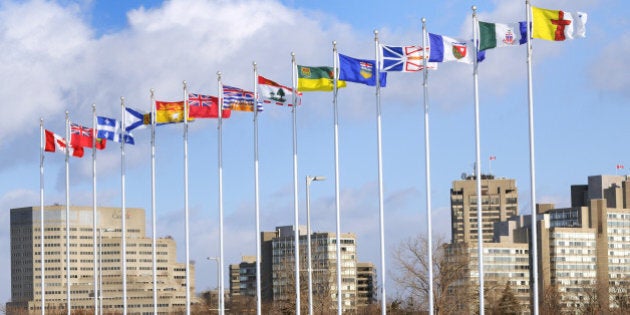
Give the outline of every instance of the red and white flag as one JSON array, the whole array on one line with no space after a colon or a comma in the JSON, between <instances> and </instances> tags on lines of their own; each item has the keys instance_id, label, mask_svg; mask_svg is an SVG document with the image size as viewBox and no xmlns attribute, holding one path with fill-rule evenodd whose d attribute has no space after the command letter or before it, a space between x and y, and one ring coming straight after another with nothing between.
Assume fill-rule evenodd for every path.
<instances>
[{"instance_id":1,"label":"red and white flag","mask_svg":"<svg viewBox=\"0 0 630 315\"><path fill-rule=\"evenodd\" d=\"M45 140L46 138L45 147L45 152L56 152L58 151L64 153L66 152L67 144L66 140L62 137L48 130L45 130ZM77 157L82 157L84 153L83 147L77 146L71 146L69 151L70 155Z\"/></svg>"},{"instance_id":2,"label":"red and white flag","mask_svg":"<svg viewBox=\"0 0 630 315\"><path fill-rule=\"evenodd\" d=\"M622 164L617 164L616 167L616 169L624 169L624 165Z\"/></svg>"},{"instance_id":3,"label":"red and white flag","mask_svg":"<svg viewBox=\"0 0 630 315\"><path fill-rule=\"evenodd\" d=\"M492 155L489 157L489 159L490 161L495 160L496 160L496 156Z\"/></svg>"},{"instance_id":4,"label":"red and white flag","mask_svg":"<svg viewBox=\"0 0 630 315\"><path fill-rule=\"evenodd\" d=\"M293 90L290 88L283 85L277 83L262 76L258 76L258 80L259 98L266 104L275 104L281 106L285 105L289 106L293 106ZM296 100L298 105L300 104L302 93L298 92Z\"/></svg>"}]
</instances>

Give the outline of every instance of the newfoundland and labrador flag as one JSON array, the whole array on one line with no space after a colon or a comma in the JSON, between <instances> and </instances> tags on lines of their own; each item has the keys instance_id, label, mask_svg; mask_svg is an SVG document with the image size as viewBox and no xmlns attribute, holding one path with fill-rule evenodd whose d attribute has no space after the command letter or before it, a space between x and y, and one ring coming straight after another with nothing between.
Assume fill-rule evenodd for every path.
<instances>
[{"instance_id":1,"label":"newfoundland and labrador flag","mask_svg":"<svg viewBox=\"0 0 630 315\"><path fill-rule=\"evenodd\" d=\"M381 45L380 49L381 59L381 71L416 72L423 70L423 49L419 46L391 46ZM437 69L437 62L427 63L427 69ZM425 51L426 57L429 57L429 50L428 47Z\"/></svg>"},{"instance_id":2,"label":"newfoundland and labrador flag","mask_svg":"<svg viewBox=\"0 0 630 315\"><path fill-rule=\"evenodd\" d=\"M448 62L453 61L472 64L474 60L473 57L474 53L473 51L474 47L472 41L459 40L445 36L429 33L429 40L430 44L429 48L430 54L429 62ZM478 61L482 61L485 57L484 51L479 51L477 58Z\"/></svg>"},{"instance_id":3,"label":"newfoundland and labrador flag","mask_svg":"<svg viewBox=\"0 0 630 315\"><path fill-rule=\"evenodd\" d=\"M339 80L365 84L369 86L376 86L376 64L374 60L357 59L342 54L338 54L339 58ZM380 72L379 79L381 88L386 86L386 78L387 72Z\"/></svg>"}]
</instances>

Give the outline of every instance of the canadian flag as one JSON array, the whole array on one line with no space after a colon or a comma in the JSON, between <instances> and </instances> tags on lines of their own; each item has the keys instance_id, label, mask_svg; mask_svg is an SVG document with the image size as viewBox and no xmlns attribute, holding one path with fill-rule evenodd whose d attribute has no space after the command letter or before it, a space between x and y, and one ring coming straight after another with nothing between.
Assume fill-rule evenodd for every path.
<instances>
[{"instance_id":1,"label":"canadian flag","mask_svg":"<svg viewBox=\"0 0 630 315\"><path fill-rule=\"evenodd\" d=\"M624 165L622 164L617 164L616 167L616 169L624 169Z\"/></svg>"},{"instance_id":2,"label":"canadian flag","mask_svg":"<svg viewBox=\"0 0 630 315\"><path fill-rule=\"evenodd\" d=\"M489 160L493 161L491 160L496 160L496 156L492 155L489 157Z\"/></svg>"},{"instance_id":3,"label":"canadian flag","mask_svg":"<svg viewBox=\"0 0 630 315\"><path fill-rule=\"evenodd\" d=\"M45 147L45 151L50 152L55 152L57 151L65 153L67 145L66 140L60 136L48 130L45 130L45 136L46 140ZM82 147L77 147L71 146L69 151L70 155L77 157L81 157L84 155L84 151Z\"/></svg>"}]
</instances>

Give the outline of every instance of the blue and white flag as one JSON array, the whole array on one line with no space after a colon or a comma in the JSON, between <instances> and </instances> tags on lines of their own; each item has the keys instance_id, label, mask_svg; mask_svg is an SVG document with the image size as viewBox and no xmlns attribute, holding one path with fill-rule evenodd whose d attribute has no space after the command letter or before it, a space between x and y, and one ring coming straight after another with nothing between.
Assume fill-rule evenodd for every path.
<instances>
[{"instance_id":1,"label":"blue and white flag","mask_svg":"<svg viewBox=\"0 0 630 315\"><path fill-rule=\"evenodd\" d=\"M472 41L468 41L456 39L445 36L429 33L430 45L429 47L430 55L429 61L434 62L448 62L453 61L471 64L473 63L474 47ZM478 61L482 61L486 55L482 52L479 52L477 59Z\"/></svg>"},{"instance_id":2,"label":"blue and white flag","mask_svg":"<svg viewBox=\"0 0 630 315\"><path fill-rule=\"evenodd\" d=\"M126 107L124 112L125 126L126 133L129 134L132 130L145 128L147 125L151 123L149 114L144 114L137 111L128 107Z\"/></svg>"},{"instance_id":3,"label":"blue and white flag","mask_svg":"<svg viewBox=\"0 0 630 315\"><path fill-rule=\"evenodd\" d=\"M414 72L423 71L423 49L419 46L391 46L381 45L380 49L381 59L381 71ZM427 68L433 70L437 69L437 63L433 62L427 62ZM427 48L424 53L429 58L429 49Z\"/></svg>"},{"instance_id":4,"label":"blue and white flag","mask_svg":"<svg viewBox=\"0 0 630 315\"><path fill-rule=\"evenodd\" d=\"M357 59L342 54L338 54L339 58L339 80L365 84L369 86L376 86L376 64L374 60ZM380 87L386 87L386 77L387 73L379 71L380 75Z\"/></svg>"},{"instance_id":5,"label":"blue and white flag","mask_svg":"<svg viewBox=\"0 0 630 315\"><path fill-rule=\"evenodd\" d=\"M117 142L121 142L121 123L114 119L106 117L101 116L97 116L97 137ZM123 138L124 138L125 143L134 145L135 143L132 134L125 134Z\"/></svg>"}]
</instances>

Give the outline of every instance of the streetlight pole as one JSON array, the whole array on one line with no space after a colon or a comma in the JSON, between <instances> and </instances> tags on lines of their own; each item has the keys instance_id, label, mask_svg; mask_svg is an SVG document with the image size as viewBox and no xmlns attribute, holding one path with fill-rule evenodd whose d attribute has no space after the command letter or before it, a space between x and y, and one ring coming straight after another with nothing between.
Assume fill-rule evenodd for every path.
<instances>
[{"instance_id":1,"label":"streetlight pole","mask_svg":"<svg viewBox=\"0 0 630 315\"><path fill-rule=\"evenodd\" d=\"M311 245L311 236L310 213L310 186L311 182L316 181L322 181L326 179L324 176L306 176L306 200L307 222L307 256L308 286L308 298L309 310L308 314L313 315L313 299L312 276L312 268Z\"/></svg>"},{"instance_id":2,"label":"streetlight pole","mask_svg":"<svg viewBox=\"0 0 630 315\"><path fill-rule=\"evenodd\" d=\"M219 258L217 257L207 257L207 260L212 260L216 261L217 265L217 284L216 288L217 292L217 299L219 302L219 296L218 298L219 291L218 293L219 285L219 272L220 274ZM217 309L218 311L220 308L220 304ZM210 296L211 298L211 294L210 292Z\"/></svg>"}]
</instances>

